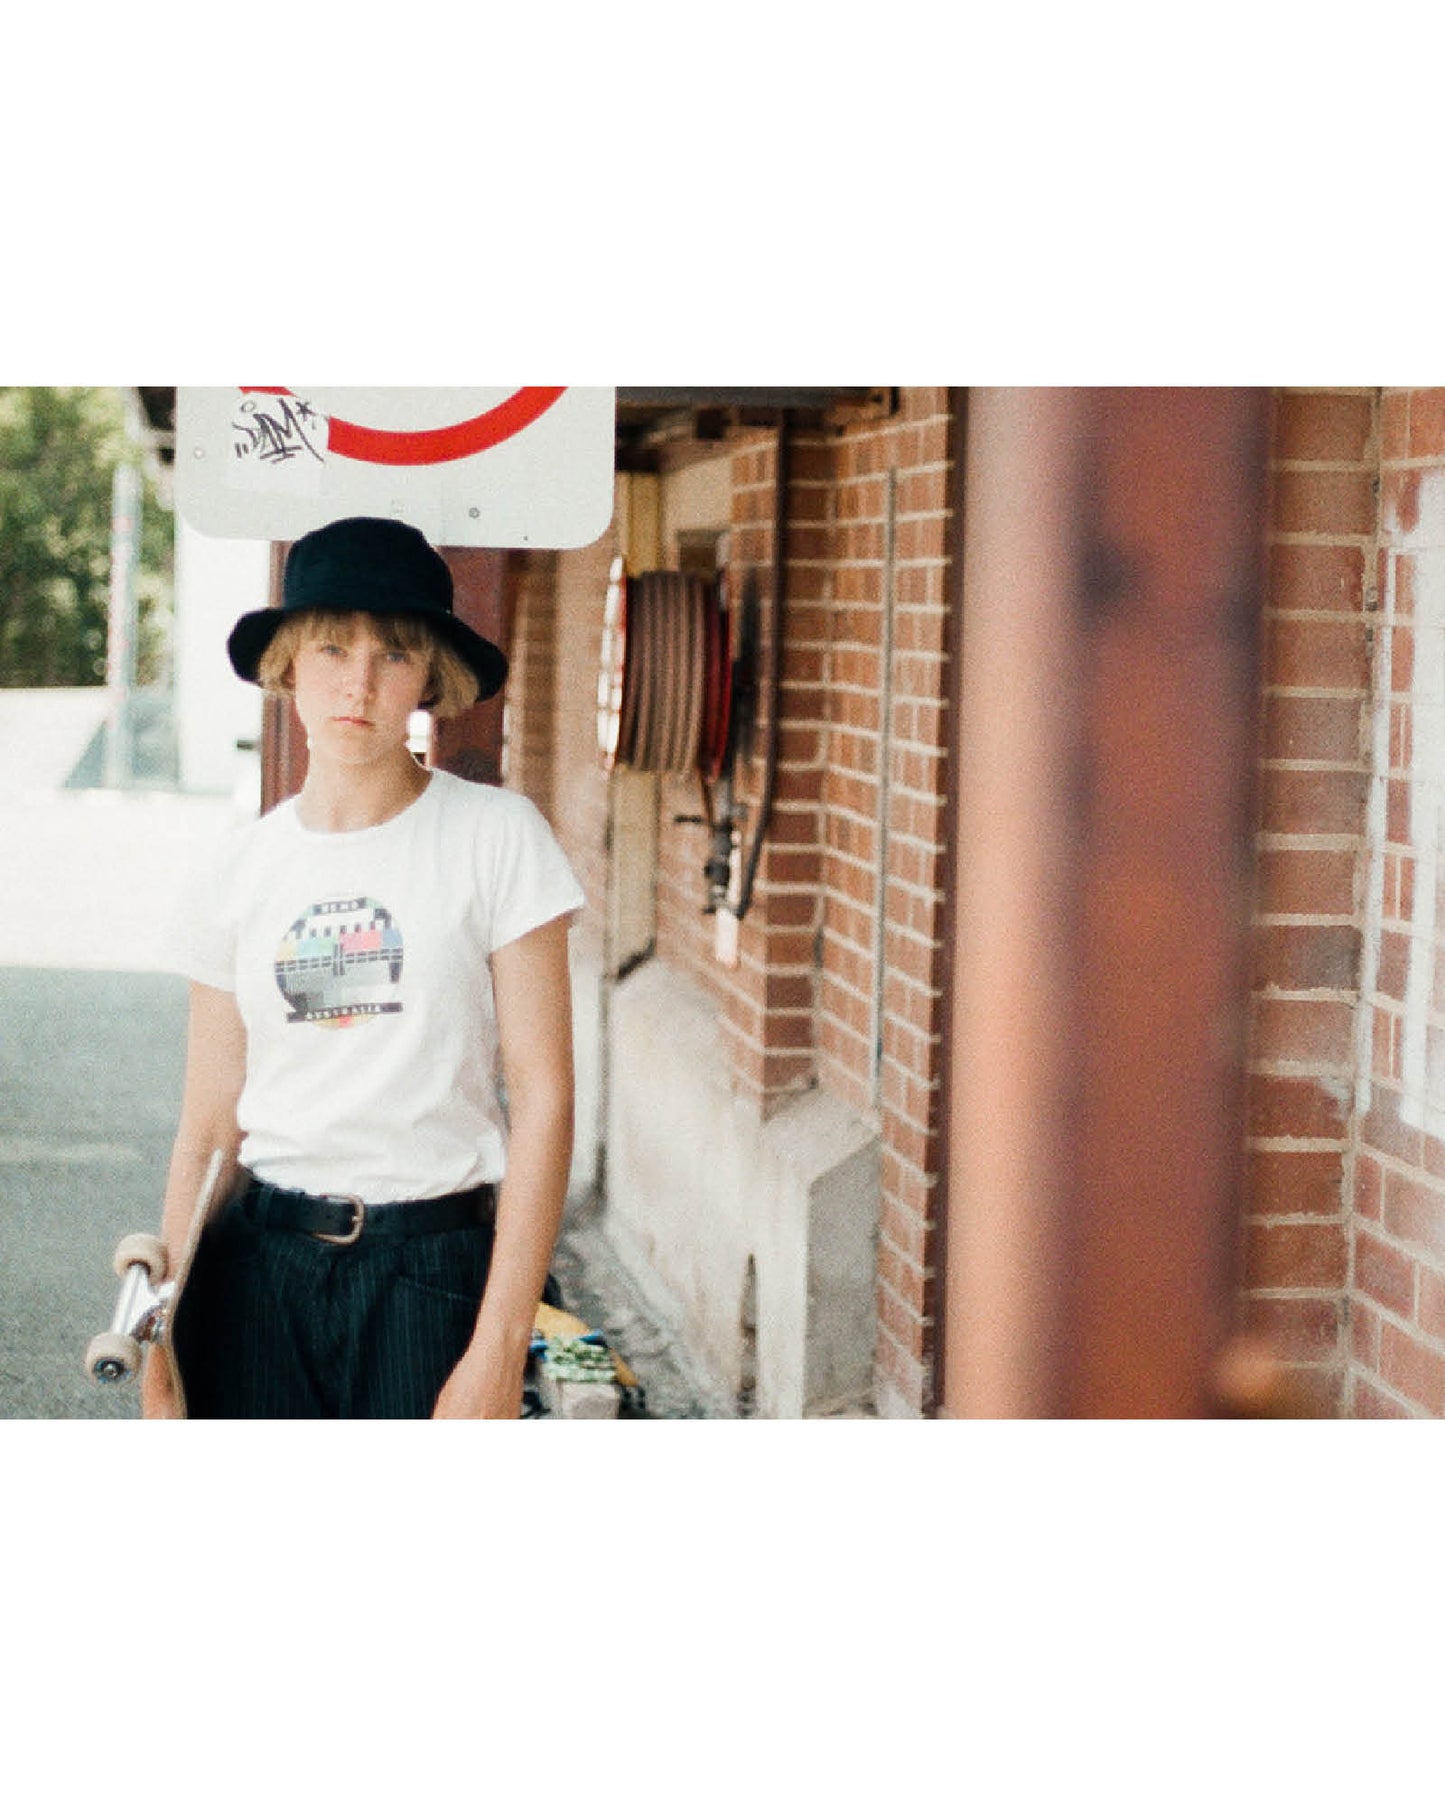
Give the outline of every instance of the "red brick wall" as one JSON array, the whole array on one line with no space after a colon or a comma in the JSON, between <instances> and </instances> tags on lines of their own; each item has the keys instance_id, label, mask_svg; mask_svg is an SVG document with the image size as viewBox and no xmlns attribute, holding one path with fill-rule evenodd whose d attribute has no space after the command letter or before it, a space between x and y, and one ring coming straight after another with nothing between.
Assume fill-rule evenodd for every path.
<instances>
[{"instance_id":1,"label":"red brick wall","mask_svg":"<svg viewBox=\"0 0 1445 1806\"><path fill-rule=\"evenodd\" d=\"M1377 772L1366 879L1367 925L1377 922L1364 965L1369 1083L1363 1094L1354 1193L1351 1371L1346 1404L1356 1416L1445 1415L1445 1044L1445 966L1440 959L1445 923L1437 874L1445 754L1445 390L1383 391L1381 418L1381 508L1373 722Z\"/></svg>"},{"instance_id":2,"label":"red brick wall","mask_svg":"<svg viewBox=\"0 0 1445 1806\"><path fill-rule=\"evenodd\" d=\"M556 768L557 594L555 554L537 553L510 560L508 576L513 601L509 675L506 690L506 782L529 796L550 818L554 811L553 790Z\"/></svg>"},{"instance_id":3,"label":"red brick wall","mask_svg":"<svg viewBox=\"0 0 1445 1806\"><path fill-rule=\"evenodd\" d=\"M1339 1397L1344 1365L1355 1021L1361 949L1358 897L1367 778L1370 619L1375 602L1374 492L1379 415L1373 390L1344 392L1282 392L1276 399L1273 527L1264 644L1259 862L1250 1116L1251 1186L1245 1252L1248 1317L1296 1365L1322 1408L1333 1408Z\"/></svg>"},{"instance_id":4,"label":"red brick wall","mask_svg":"<svg viewBox=\"0 0 1445 1806\"><path fill-rule=\"evenodd\" d=\"M832 645L823 804L828 819L818 1040L820 1079L860 1109L877 1109L883 1138L878 1261L879 1383L914 1411L931 1406L936 1290L939 1071L943 990L943 863L948 625L946 594L950 454L948 390L904 390L898 420L850 435L838 448ZM883 887L881 937L876 905L881 865Z\"/></svg>"},{"instance_id":5,"label":"red brick wall","mask_svg":"<svg viewBox=\"0 0 1445 1806\"><path fill-rule=\"evenodd\" d=\"M1246 1315L1272 1336L1325 1406L1353 1416L1445 1416L1445 984L1437 978L1445 919L1437 910L1436 868L1445 756L1445 391L1284 391L1277 397L1275 530L1268 621L1251 1104L1252 1179L1246 1246Z\"/></svg>"},{"instance_id":6,"label":"red brick wall","mask_svg":"<svg viewBox=\"0 0 1445 1806\"><path fill-rule=\"evenodd\" d=\"M948 389L902 390L895 414L839 430L795 432L790 449L787 609L781 669L780 760L771 819L733 970L714 959L714 921L703 914L706 833L673 818L701 811L695 782L661 782L657 952L716 999L735 1090L765 1118L796 1094L820 1083L880 1126L883 1143L878 1295L880 1384L896 1409L926 1411L931 1397L938 1085L943 990L941 937L947 620L945 544L950 457ZM535 751L548 737L531 718L550 703L534 668L549 641L555 646L554 821L600 913L605 875L606 780L596 761L593 712L609 542L555 560L556 606L525 580L518 593L522 694L512 698L520 771L536 784ZM751 583L759 604L762 676L767 679L777 473L776 435L761 431L734 448L728 573L735 598ZM761 792L767 716L760 703L754 756L739 772L744 850L751 847Z\"/></svg>"}]
</instances>

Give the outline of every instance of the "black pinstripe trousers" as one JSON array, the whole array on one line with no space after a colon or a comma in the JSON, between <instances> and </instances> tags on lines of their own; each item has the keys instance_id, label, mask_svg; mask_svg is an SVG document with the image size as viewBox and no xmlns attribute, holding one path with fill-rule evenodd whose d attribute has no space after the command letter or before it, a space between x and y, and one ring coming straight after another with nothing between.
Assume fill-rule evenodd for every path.
<instances>
[{"instance_id":1,"label":"black pinstripe trousers","mask_svg":"<svg viewBox=\"0 0 1445 1806\"><path fill-rule=\"evenodd\" d=\"M259 1228L247 1218L244 1193L204 1236L177 1316L175 1345L192 1418L425 1418L472 1337L489 1266L493 1238L489 1226L472 1226L425 1235L364 1237L352 1247L336 1247L299 1232Z\"/></svg>"}]
</instances>

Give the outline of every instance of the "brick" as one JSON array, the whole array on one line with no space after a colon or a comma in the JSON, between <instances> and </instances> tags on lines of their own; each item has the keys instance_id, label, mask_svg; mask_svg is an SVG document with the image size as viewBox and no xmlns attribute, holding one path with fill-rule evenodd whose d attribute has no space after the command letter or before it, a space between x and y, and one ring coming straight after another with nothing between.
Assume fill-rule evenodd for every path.
<instances>
[{"instance_id":1,"label":"brick","mask_svg":"<svg viewBox=\"0 0 1445 1806\"><path fill-rule=\"evenodd\" d=\"M1263 1223L1250 1224L1246 1240L1246 1272L1248 1285L1262 1289L1336 1289L1344 1285L1347 1269L1347 1247L1342 1223Z\"/></svg>"},{"instance_id":2,"label":"brick","mask_svg":"<svg viewBox=\"0 0 1445 1806\"><path fill-rule=\"evenodd\" d=\"M1392 1156L1407 1165L1418 1168L1422 1161L1422 1138L1420 1132L1400 1120L1397 1095L1379 1086L1375 1086L1371 1107L1361 1123L1360 1134L1361 1144L1375 1151ZM1387 1204L1390 1186L1387 1182Z\"/></svg>"},{"instance_id":3,"label":"brick","mask_svg":"<svg viewBox=\"0 0 1445 1806\"><path fill-rule=\"evenodd\" d=\"M1406 535L1413 533L1418 524L1420 488L1419 472L1412 469L1387 469L1382 473L1380 495L1380 516L1382 528L1387 533Z\"/></svg>"},{"instance_id":4,"label":"brick","mask_svg":"<svg viewBox=\"0 0 1445 1806\"><path fill-rule=\"evenodd\" d=\"M1268 605L1275 610L1337 611L1355 615L1363 610L1365 587L1365 552L1361 547L1350 545L1275 543L1269 550Z\"/></svg>"},{"instance_id":5,"label":"brick","mask_svg":"<svg viewBox=\"0 0 1445 1806\"><path fill-rule=\"evenodd\" d=\"M1338 1355L1343 1321L1342 1302L1336 1299L1303 1297L1287 1298L1250 1296L1243 1301L1243 1314L1247 1327L1258 1332L1281 1360L1320 1361L1331 1359Z\"/></svg>"},{"instance_id":6,"label":"brick","mask_svg":"<svg viewBox=\"0 0 1445 1806\"><path fill-rule=\"evenodd\" d=\"M1386 787L1386 841L1395 845L1405 845L1411 842L1412 798L1412 785L1404 778L1389 778Z\"/></svg>"},{"instance_id":7,"label":"brick","mask_svg":"<svg viewBox=\"0 0 1445 1806\"><path fill-rule=\"evenodd\" d=\"M1355 1239L1355 1284L1359 1290L1384 1308L1403 1318L1410 1318L1414 1307L1415 1271L1413 1262L1403 1253L1363 1228L1358 1228Z\"/></svg>"},{"instance_id":8,"label":"brick","mask_svg":"<svg viewBox=\"0 0 1445 1806\"><path fill-rule=\"evenodd\" d=\"M1262 923L1256 929L1254 937L1253 983L1257 987L1271 986L1286 991L1332 990L1351 991L1358 982L1361 932L1352 925L1285 925Z\"/></svg>"},{"instance_id":9,"label":"brick","mask_svg":"<svg viewBox=\"0 0 1445 1806\"><path fill-rule=\"evenodd\" d=\"M1445 1343L1445 1276L1431 1268L1421 1268L1417 1270L1418 1288L1416 1320L1422 1334L1439 1342Z\"/></svg>"},{"instance_id":10,"label":"brick","mask_svg":"<svg viewBox=\"0 0 1445 1806\"><path fill-rule=\"evenodd\" d=\"M764 1091L773 1094L808 1088L813 1074L813 1059L810 1051L794 1050L781 1050L765 1052L762 1073Z\"/></svg>"},{"instance_id":11,"label":"brick","mask_svg":"<svg viewBox=\"0 0 1445 1806\"><path fill-rule=\"evenodd\" d=\"M1370 395L1321 392L1284 392L1278 396L1275 414L1273 456L1280 461L1363 462L1374 427L1374 409Z\"/></svg>"},{"instance_id":12,"label":"brick","mask_svg":"<svg viewBox=\"0 0 1445 1806\"><path fill-rule=\"evenodd\" d=\"M1416 389L1409 395L1409 426L1408 453L1413 458L1445 457L1445 389Z\"/></svg>"},{"instance_id":13,"label":"brick","mask_svg":"<svg viewBox=\"0 0 1445 1806\"><path fill-rule=\"evenodd\" d=\"M1252 1149L1248 1161L1248 1210L1251 1215L1302 1215L1335 1216L1341 1213L1343 1204L1344 1158L1342 1152L1327 1150Z\"/></svg>"},{"instance_id":14,"label":"brick","mask_svg":"<svg viewBox=\"0 0 1445 1806\"><path fill-rule=\"evenodd\" d=\"M1409 391L1387 390L1382 394L1380 409L1381 457L1383 461L1396 461L1409 455L1411 396Z\"/></svg>"},{"instance_id":15,"label":"brick","mask_svg":"<svg viewBox=\"0 0 1445 1806\"><path fill-rule=\"evenodd\" d=\"M1395 627L1391 632L1391 661L1390 682L1393 693L1409 695L1412 691L1414 678L1415 631L1409 624Z\"/></svg>"},{"instance_id":16,"label":"brick","mask_svg":"<svg viewBox=\"0 0 1445 1806\"><path fill-rule=\"evenodd\" d=\"M1279 532L1363 537L1373 533L1375 524L1374 492L1371 477L1365 472L1285 469L1275 474L1274 521Z\"/></svg>"},{"instance_id":17,"label":"brick","mask_svg":"<svg viewBox=\"0 0 1445 1806\"><path fill-rule=\"evenodd\" d=\"M1414 761L1414 711L1409 703L1392 703L1389 707L1389 747L1386 754L1391 771L1405 771Z\"/></svg>"},{"instance_id":18,"label":"brick","mask_svg":"<svg viewBox=\"0 0 1445 1806\"><path fill-rule=\"evenodd\" d=\"M1270 847L1261 850L1258 856L1258 906L1263 913L1285 915L1350 915L1354 913L1356 857L1351 849Z\"/></svg>"},{"instance_id":19,"label":"brick","mask_svg":"<svg viewBox=\"0 0 1445 1806\"><path fill-rule=\"evenodd\" d=\"M1387 928L1379 934L1377 948L1378 960L1375 981L1376 994L1399 1002L1403 1000L1408 969L1409 941L1406 935Z\"/></svg>"},{"instance_id":20,"label":"brick","mask_svg":"<svg viewBox=\"0 0 1445 1806\"><path fill-rule=\"evenodd\" d=\"M1279 998L1264 996L1255 999L1251 1043L1252 1056L1255 1060L1300 1062L1341 1071L1348 1070L1353 1055L1354 1009L1350 1002L1331 999Z\"/></svg>"},{"instance_id":21,"label":"brick","mask_svg":"<svg viewBox=\"0 0 1445 1806\"><path fill-rule=\"evenodd\" d=\"M1397 1240L1412 1244L1438 1258L1445 1254L1445 1195L1408 1174L1388 1168L1384 1174L1381 1218L1385 1231Z\"/></svg>"},{"instance_id":22,"label":"brick","mask_svg":"<svg viewBox=\"0 0 1445 1806\"><path fill-rule=\"evenodd\" d=\"M1380 1374L1385 1383L1436 1417L1445 1412L1445 1354L1386 1320L1381 1326Z\"/></svg>"},{"instance_id":23,"label":"brick","mask_svg":"<svg viewBox=\"0 0 1445 1806\"><path fill-rule=\"evenodd\" d=\"M1274 767L1263 772L1261 827L1269 833L1353 836L1363 832L1367 782L1364 772L1305 770Z\"/></svg>"},{"instance_id":24,"label":"brick","mask_svg":"<svg viewBox=\"0 0 1445 1806\"><path fill-rule=\"evenodd\" d=\"M1363 698L1272 692L1264 696L1261 745L1263 757L1270 760L1309 761L1357 765L1362 759L1362 737L1366 722Z\"/></svg>"},{"instance_id":25,"label":"brick","mask_svg":"<svg viewBox=\"0 0 1445 1806\"><path fill-rule=\"evenodd\" d=\"M1379 586L1381 597L1390 596L1395 617L1410 619L1416 611L1417 575L1417 560L1414 554L1402 552L1382 554L1382 559L1389 560L1381 574ZM1391 597L1388 582L1391 571L1393 572L1393 594Z\"/></svg>"},{"instance_id":26,"label":"brick","mask_svg":"<svg viewBox=\"0 0 1445 1806\"><path fill-rule=\"evenodd\" d=\"M1344 689L1364 692L1369 680L1365 622L1359 617L1326 618L1287 614L1271 616L1266 622L1264 636L1264 676L1269 685L1293 689Z\"/></svg>"},{"instance_id":27,"label":"brick","mask_svg":"<svg viewBox=\"0 0 1445 1806\"><path fill-rule=\"evenodd\" d=\"M1331 1139L1343 1136L1347 1106L1342 1086L1329 1087L1312 1078L1256 1074L1251 1081L1248 1103L1249 1133L1255 1139L1299 1138L1304 1139Z\"/></svg>"}]
</instances>

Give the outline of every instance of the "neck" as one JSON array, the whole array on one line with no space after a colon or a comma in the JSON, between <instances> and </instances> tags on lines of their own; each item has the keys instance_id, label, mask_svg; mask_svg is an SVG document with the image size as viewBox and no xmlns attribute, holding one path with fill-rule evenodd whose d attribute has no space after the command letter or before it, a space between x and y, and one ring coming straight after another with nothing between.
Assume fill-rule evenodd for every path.
<instances>
[{"instance_id":1,"label":"neck","mask_svg":"<svg viewBox=\"0 0 1445 1806\"><path fill-rule=\"evenodd\" d=\"M297 804L298 816L303 826L315 832L348 832L380 825L393 818L418 798L430 781L430 773L403 748L396 759L365 770L331 767L313 756Z\"/></svg>"}]
</instances>

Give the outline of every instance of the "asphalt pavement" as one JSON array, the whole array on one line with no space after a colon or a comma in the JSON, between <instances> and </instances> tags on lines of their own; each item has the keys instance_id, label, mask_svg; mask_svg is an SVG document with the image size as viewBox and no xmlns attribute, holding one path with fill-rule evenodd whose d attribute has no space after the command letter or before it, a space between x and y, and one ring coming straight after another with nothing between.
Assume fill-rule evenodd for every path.
<instances>
[{"instance_id":1,"label":"asphalt pavement","mask_svg":"<svg viewBox=\"0 0 1445 1806\"><path fill-rule=\"evenodd\" d=\"M100 1388L85 1375L83 1357L89 1337L108 1326L118 1286L109 1264L115 1243L129 1230L154 1228L183 1075L186 984L167 967L167 929L176 895L192 862L218 843L239 818L233 798L188 796L171 788L86 789L104 704L103 693L0 691L0 1418L124 1418L139 1415L134 1386ZM616 1260L599 1226L580 1209L569 1214L554 1266L568 1308L604 1333L642 1381L649 1417L692 1418L725 1414L683 1362Z\"/></svg>"}]
</instances>

